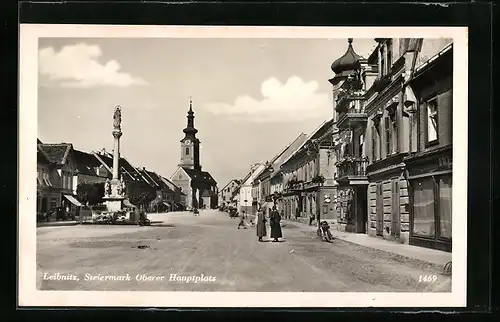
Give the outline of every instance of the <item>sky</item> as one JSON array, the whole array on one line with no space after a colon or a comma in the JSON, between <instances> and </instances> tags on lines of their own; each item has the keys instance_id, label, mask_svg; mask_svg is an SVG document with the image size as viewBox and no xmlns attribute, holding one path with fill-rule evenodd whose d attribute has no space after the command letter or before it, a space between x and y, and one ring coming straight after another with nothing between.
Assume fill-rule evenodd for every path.
<instances>
[{"instance_id":1,"label":"sky","mask_svg":"<svg viewBox=\"0 0 500 322\"><path fill-rule=\"evenodd\" d=\"M112 127L114 106L120 105L122 109L122 135L120 143L121 155L137 167L145 167L168 178L175 172L180 161L180 144L187 121L186 117L191 96L195 115L195 126L199 131L197 135L201 142L200 159L203 170L210 172L221 188L232 179L244 177L252 164L269 160L302 132L308 134L333 115L332 90L328 80L334 76L330 68L332 62L344 54L347 48L347 39L274 39L114 38L39 38L38 111L38 138L45 143L72 143L75 149L88 152L103 149L113 151ZM376 46L374 39L353 39L354 51L367 58Z\"/></svg>"}]
</instances>

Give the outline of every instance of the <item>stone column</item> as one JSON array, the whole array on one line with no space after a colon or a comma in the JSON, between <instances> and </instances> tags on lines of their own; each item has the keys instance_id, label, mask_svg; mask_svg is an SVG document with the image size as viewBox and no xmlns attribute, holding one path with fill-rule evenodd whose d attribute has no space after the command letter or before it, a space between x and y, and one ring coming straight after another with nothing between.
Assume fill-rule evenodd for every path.
<instances>
[{"instance_id":1,"label":"stone column","mask_svg":"<svg viewBox=\"0 0 500 322\"><path fill-rule=\"evenodd\" d=\"M112 132L114 139L113 162L113 175L112 179L117 180L119 179L119 169L120 149L120 138L122 135L122 133L120 129L116 129Z\"/></svg>"}]
</instances>

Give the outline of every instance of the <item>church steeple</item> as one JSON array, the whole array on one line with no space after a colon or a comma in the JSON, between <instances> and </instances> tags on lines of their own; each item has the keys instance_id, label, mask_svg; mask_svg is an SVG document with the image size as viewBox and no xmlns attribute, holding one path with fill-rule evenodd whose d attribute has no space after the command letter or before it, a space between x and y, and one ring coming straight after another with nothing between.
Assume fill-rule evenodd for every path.
<instances>
[{"instance_id":1,"label":"church steeple","mask_svg":"<svg viewBox=\"0 0 500 322\"><path fill-rule=\"evenodd\" d=\"M192 107L192 100L190 97L190 104L188 113L187 118L187 127L182 131L186 134L186 138L187 136L191 136L191 138L194 138L196 133L199 131L194 127L194 117L195 119L194 113Z\"/></svg>"},{"instance_id":2,"label":"church steeple","mask_svg":"<svg viewBox=\"0 0 500 322\"><path fill-rule=\"evenodd\" d=\"M186 168L201 170L199 151L200 142L198 138L196 138L196 134L198 131L194 126L194 113L192 105L192 99L190 98L189 108L187 118L187 127L183 131L185 134L184 138L181 141L181 161L179 165Z\"/></svg>"}]
</instances>

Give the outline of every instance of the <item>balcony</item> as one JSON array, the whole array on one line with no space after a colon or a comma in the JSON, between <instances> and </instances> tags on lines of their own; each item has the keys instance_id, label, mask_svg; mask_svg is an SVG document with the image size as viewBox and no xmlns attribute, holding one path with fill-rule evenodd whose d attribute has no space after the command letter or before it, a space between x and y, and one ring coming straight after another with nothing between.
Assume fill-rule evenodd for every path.
<instances>
[{"instance_id":1,"label":"balcony","mask_svg":"<svg viewBox=\"0 0 500 322\"><path fill-rule=\"evenodd\" d=\"M360 127L365 127L367 123L368 118L367 114L362 106L361 101L356 101L354 106L349 108L344 111L338 113L338 117L337 126L340 129L352 129Z\"/></svg>"},{"instance_id":2,"label":"balcony","mask_svg":"<svg viewBox=\"0 0 500 322\"><path fill-rule=\"evenodd\" d=\"M341 185L367 185L368 181L366 169L368 165L368 159L359 157L347 157L342 160L336 164L338 170L338 174L335 180Z\"/></svg>"}]
</instances>

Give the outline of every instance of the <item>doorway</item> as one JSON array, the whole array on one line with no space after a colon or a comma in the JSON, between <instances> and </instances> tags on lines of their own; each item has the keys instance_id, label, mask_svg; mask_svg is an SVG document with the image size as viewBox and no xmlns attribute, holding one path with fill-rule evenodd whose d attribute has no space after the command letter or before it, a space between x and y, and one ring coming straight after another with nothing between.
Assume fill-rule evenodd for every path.
<instances>
[{"instance_id":1,"label":"doorway","mask_svg":"<svg viewBox=\"0 0 500 322\"><path fill-rule=\"evenodd\" d=\"M379 236L383 236L384 211L383 202L383 192L382 188L383 186L382 182L378 182L376 186L376 235Z\"/></svg>"},{"instance_id":2,"label":"doorway","mask_svg":"<svg viewBox=\"0 0 500 322\"><path fill-rule=\"evenodd\" d=\"M367 210L368 207L367 202L367 187L358 187L356 190L356 201L357 209L356 214L357 218L356 233L366 233L368 219Z\"/></svg>"},{"instance_id":3,"label":"doorway","mask_svg":"<svg viewBox=\"0 0 500 322\"><path fill-rule=\"evenodd\" d=\"M399 188L399 180L400 179L396 178L391 181L391 235L396 238L400 237L400 208L399 195L400 197Z\"/></svg>"}]
</instances>

